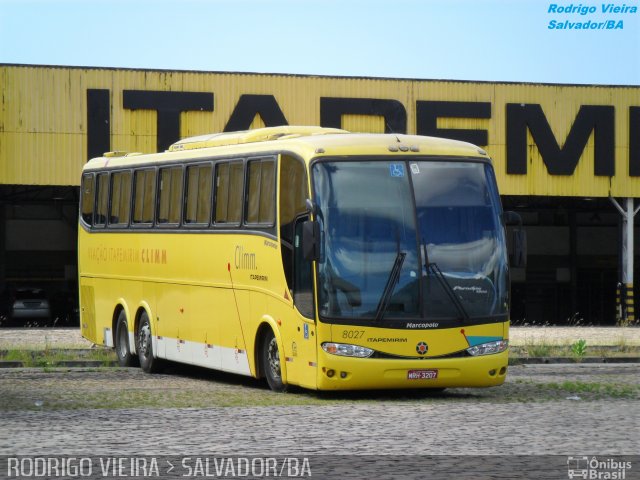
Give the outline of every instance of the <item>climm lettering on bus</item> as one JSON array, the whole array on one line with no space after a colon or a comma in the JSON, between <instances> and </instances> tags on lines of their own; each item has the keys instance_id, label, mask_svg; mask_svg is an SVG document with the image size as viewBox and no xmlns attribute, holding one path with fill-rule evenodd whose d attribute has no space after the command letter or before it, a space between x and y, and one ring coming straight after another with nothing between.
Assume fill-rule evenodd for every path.
<instances>
[{"instance_id":1,"label":"climm lettering on bus","mask_svg":"<svg viewBox=\"0 0 640 480\"><path fill-rule=\"evenodd\" d=\"M167 264L167 253L166 249L141 249L141 257L142 263L151 264Z\"/></svg>"},{"instance_id":2,"label":"climm lettering on bus","mask_svg":"<svg viewBox=\"0 0 640 480\"><path fill-rule=\"evenodd\" d=\"M489 136L497 134L486 129L460 129L439 127L439 119L448 118L473 119L492 119L493 102L417 100L415 104L415 132L420 135L443 137L469 142L482 147L505 148L507 175L526 175L528 163L528 133L532 137L549 175L573 175L591 137L594 145L594 176L616 176L615 109L614 105L580 105L565 138L557 138L541 105L536 103L505 103L504 107L505 145L492 145ZM163 151L180 138L180 112L195 111L214 111L213 92L192 92L123 90L123 109L133 112L139 109L157 111L157 151ZM394 99L365 98L319 97L319 126L341 128L343 116L362 115L384 118L385 133L407 133L408 115L404 104ZM111 91L104 89L87 89L87 158L100 156L111 149L111 112L118 107L111 105ZM290 124L274 95L242 94L235 106L224 128L225 132L247 130L258 115L267 127ZM637 139L640 128L640 106L629 106L625 116L628 120L628 167L621 172L631 177L640 177L640 143Z\"/></svg>"},{"instance_id":3,"label":"climm lettering on bus","mask_svg":"<svg viewBox=\"0 0 640 480\"><path fill-rule=\"evenodd\" d=\"M252 252L245 251L243 246L239 245L235 246L234 261L234 265L237 270L257 270L256 259L256 254Z\"/></svg>"}]
</instances>

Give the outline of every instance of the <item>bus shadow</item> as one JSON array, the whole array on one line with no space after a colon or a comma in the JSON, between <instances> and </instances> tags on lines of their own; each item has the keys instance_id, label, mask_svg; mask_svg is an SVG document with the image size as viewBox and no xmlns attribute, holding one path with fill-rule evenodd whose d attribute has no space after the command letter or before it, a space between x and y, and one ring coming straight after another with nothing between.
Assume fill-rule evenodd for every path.
<instances>
[{"instance_id":1,"label":"bus shadow","mask_svg":"<svg viewBox=\"0 0 640 480\"><path fill-rule=\"evenodd\" d=\"M391 390L324 391L315 391L296 386L289 386L286 395L295 395L313 400L325 401L329 403L334 403L358 401L387 401L400 402L423 401L427 399L440 400L461 400L479 398L484 397L481 393L484 389L473 390L467 389L450 389L434 388ZM238 387L255 389L259 391L271 392L265 380L189 365L166 361L163 363L162 374L175 375L185 378L213 382L226 387Z\"/></svg>"},{"instance_id":2,"label":"bus shadow","mask_svg":"<svg viewBox=\"0 0 640 480\"><path fill-rule=\"evenodd\" d=\"M232 373L201 367L164 360L162 364L161 373L168 375L174 375L191 379L215 382L230 387L234 386L269 390L266 384L263 380Z\"/></svg>"},{"instance_id":3,"label":"bus shadow","mask_svg":"<svg viewBox=\"0 0 640 480\"><path fill-rule=\"evenodd\" d=\"M434 400L459 400L476 398L477 396L468 392L462 392L455 389L444 389L427 388L423 389L391 390L369 390L347 391L334 391L328 392L324 391L312 392L317 398L332 401L379 401L408 402L423 401L427 399Z\"/></svg>"}]
</instances>

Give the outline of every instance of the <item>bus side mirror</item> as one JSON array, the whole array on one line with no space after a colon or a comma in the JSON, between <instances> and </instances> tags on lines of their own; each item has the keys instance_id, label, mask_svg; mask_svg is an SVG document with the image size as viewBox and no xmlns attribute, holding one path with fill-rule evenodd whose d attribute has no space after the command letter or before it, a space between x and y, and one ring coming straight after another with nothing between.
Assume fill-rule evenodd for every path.
<instances>
[{"instance_id":1,"label":"bus side mirror","mask_svg":"<svg viewBox=\"0 0 640 480\"><path fill-rule=\"evenodd\" d=\"M320 231L319 222L308 220L303 223L302 240L303 258L308 261L315 261L319 260L320 254Z\"/></svg>"},{"instance_id":2,"label":"bus side mirror","mask_svg":"<svg viewBox=\"0 0 640 480\"><path fill-rule=\"evenodd\" d=\"M522 226L522 220L521 216L517 213L513 211L505 211L503 214L503 218L505 225L509 225L510 226L515 225Z\"/></svg>"},{"instance_id":3,"label":"bus side mirror","mask_svg":"<svg viewBox=\"0 0 640 480\"><path fill-rule=\"evenodd\" d=\"M525 268L527 264L527 239L525 230L521 227L519 228L515 228L512 233L512 251L510 261L511 267L520 268Z\"/></svg>"},{"instance_id":4,"label":"bus side mirror","mask_svg":"<svg viewBox=\"0 0 640 480\"><path fill-rule=\"evenodd\" d=\"M511 239L511 249L509 257L511 267L518 268L525 268L527 263L527 240L521 216L517 213L512 211L505 211L503 214L504 224L512 226L517 226L512 230Z\"/></svg>"}]
</instances>

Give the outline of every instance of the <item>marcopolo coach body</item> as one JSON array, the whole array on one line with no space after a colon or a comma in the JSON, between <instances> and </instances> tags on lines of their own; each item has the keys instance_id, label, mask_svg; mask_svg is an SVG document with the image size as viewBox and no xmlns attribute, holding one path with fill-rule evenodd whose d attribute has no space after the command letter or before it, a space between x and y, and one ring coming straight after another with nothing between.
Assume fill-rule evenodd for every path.
<instances>
[{"instance_id":1,"label":"marcopolo coach body","mask_svg":"<svg viewBox=\"0 0 640 480\"><path fill-rule=\"evenodd\" d=\"M154 371L163 359L264 378L275 391L294 384L313 389L418 388L500 385L506 376L509 332L509 269L504 224L515 216L502 211L491 161L482 149L463 142L409 135L353 134L337 129L286 126L189 138L172 145L167 152L149 155L110 153L89 162L83 170L79 238L79 252L82 335L94 342L115 347L122 366L139 362L145 371ZM523 262L525 241L516 234L512 261Z\"/></svg>"}]
</instances>

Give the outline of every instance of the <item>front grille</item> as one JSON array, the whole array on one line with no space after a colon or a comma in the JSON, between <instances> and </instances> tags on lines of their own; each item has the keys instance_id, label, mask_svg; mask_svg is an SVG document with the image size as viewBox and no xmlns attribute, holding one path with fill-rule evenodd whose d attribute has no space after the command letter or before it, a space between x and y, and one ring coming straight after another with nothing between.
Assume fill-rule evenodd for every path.
<instances>
[{"instance_id":1,"label":"front grille","mask_svg":"<svg viewBox=\"0 0 640 480\"><path fill-rule=\"evenodd\" d=\"M462 350L454 353L438 356L407 356L395 355L387 353L381 352L376 351L370 358L388 359L407 360L431 360L435 359L458 358L469 357L470 355L466 350Z\"/></svg>"}]
</instances>

